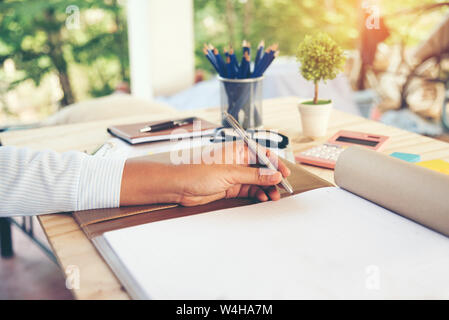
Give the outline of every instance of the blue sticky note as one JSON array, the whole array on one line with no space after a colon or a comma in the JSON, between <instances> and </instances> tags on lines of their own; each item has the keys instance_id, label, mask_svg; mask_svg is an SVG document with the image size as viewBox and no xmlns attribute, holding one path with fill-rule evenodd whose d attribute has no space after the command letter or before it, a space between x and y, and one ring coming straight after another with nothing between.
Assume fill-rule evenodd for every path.
<instances>
[{"instance_id":1,"label":"blue sticky note","mask_svg":"<svg viewBox=\"0 0 449 320\"><path fill-rule=\"evenodd\" d=\"M415 163L415 162L419 162L421 159L420 155L416 154L406 153L398 152L394 152L389 155L405 161Z\"/></svg>"}]
</instances>

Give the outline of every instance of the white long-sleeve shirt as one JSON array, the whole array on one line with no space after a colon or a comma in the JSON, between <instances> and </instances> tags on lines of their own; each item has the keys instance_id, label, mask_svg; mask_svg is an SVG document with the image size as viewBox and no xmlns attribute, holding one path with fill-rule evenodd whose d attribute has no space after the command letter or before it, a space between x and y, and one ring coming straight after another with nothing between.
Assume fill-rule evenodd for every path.
<instances>
[{"instance_id":1,"label":"white long-sleeve shirt","mask_svg":"<svg viewBox=\"0 0 449 320\"><path fill-rule=\"evenodd\" d=\"M58 212L66 212L91 209L118 207L120 203L120 188L125 158L106 158L90 156L83 153L74 151L62 153L51 151L34 151L28 148L22 148L3 146L0 150L0 217L13 216L33 215Z\"/></svg>"}]
</instances>

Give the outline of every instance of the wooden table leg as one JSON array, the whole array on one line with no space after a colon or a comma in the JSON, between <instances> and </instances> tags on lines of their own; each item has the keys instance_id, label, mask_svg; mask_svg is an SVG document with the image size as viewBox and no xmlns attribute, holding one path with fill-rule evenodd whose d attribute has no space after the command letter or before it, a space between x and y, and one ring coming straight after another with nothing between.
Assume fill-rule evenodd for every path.
<instances>
[{"instance_id":1,"label":"wooden table leg","mask_svg":"<svg viewBox=\"0 0 449 320\"><path fill-rule=\"evenodd\" d=\"M1 257L4 258L8 258L13 256L12 238L11 231L11 223L9 219L10 218L0 218L0 235Z\"/></svg>"}]
</instances>

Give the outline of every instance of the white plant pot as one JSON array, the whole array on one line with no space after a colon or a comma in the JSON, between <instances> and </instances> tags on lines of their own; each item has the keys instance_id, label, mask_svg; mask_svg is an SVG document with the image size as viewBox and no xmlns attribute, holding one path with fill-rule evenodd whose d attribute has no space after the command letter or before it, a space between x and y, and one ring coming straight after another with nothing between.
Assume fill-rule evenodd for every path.
<instances>
[{"instance_id":1,"label":"white plant pot","mask_svg":"<svg viewBox=\"0 0 449 320\"><path fill-rule=\"evenodd\" d=\"M332 108L332 103L315 105L305 104L302 102L310 101L312 100L304 100L299 102L298 107L301 116L303 135L307 137L315 138L324 136L326 133L331 112Z\"/></svg>"}]
</instances>

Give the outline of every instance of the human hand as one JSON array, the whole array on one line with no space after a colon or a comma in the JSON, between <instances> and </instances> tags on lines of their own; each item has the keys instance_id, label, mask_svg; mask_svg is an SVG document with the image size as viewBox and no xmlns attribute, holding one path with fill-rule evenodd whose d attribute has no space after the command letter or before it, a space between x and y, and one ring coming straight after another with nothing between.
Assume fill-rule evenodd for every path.
<instances>
[{"instance_id":1,"label":"human hand","mask_svg":"<svg viewBox=\"0 0 449 320\"><path fill-rule=\"evenodd\" d=\"M179 203L186 206L191 206L203 204L224 198L243 197L255 198L261 201L276 200L280 199L280 194L275 185L280 183L282 176L287 177L291 171L274 155L267 150L263 149L272 162L276 163L279 171L274 171L263 168L256 168L249 165L257 163L256 157L243 144L233 143L232 145L224 144L209 151L207 158L203 153L200 161L193 161L200 164L189 164L171 165L152 163L144 159L131 159L126 162L122 180L121 205L130 205L154 203ZM214 159L213 164L206 164L205 159Z\"/></svg>"}]
</instances>

